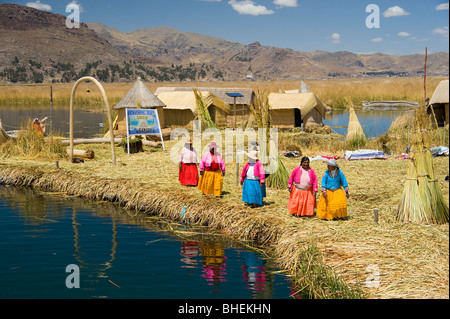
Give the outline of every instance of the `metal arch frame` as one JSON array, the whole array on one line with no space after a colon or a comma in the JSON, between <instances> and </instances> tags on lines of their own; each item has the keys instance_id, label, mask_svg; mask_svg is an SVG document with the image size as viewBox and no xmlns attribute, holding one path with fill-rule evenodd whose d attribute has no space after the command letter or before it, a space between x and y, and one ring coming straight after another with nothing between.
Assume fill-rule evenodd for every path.
<instances>
[{"instance_id":1,"label":"metal arch frame","mask_svg":"<svg viewBox=\"0 0 450 319\"><path fill-rule=\"evenodd\" d=\"M73 116L73 102L76 90L81 83L90 81L97 85L101 92L107 113L108 121L110 130L111 148L111 152L112 156L113 164L116 165L115 144L114 139L113 124L110 107L103 87L99 81L92 77L88 76L87 77L83 77L78 80L75 84L72 90L70 101L70 148L69 159L71 163L73 161L74 139Z\"/></svg>"}]
</instances>

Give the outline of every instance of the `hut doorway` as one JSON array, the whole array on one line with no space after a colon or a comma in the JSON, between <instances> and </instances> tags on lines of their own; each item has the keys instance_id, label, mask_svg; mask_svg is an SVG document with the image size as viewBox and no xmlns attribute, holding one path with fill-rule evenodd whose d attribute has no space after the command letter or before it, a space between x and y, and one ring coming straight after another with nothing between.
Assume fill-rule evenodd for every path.
<instances>
[{"instance_id":1,"label":"hut doorway","mask_svg":"<svg viewBox=\"0 0 450 319\"><path fill-rule=\"evenodd\" d=\"M294 119L295 123L294 122L295 127L301 127L302 123L301 112L301 110L297 108L295 108L294 111L295 111L295 115Z\"/></svg>"},{"instance_id":2,"label":"hut doorway","mask_svg":"<svg viewBox=\"0 0 450 319\"><path fill-rule=\"evenodd\" d=\"M216 123L216 110L214 105L211 105L208 109L208 111L210 115L212 122Z\"/></svg>"}]
</instances>

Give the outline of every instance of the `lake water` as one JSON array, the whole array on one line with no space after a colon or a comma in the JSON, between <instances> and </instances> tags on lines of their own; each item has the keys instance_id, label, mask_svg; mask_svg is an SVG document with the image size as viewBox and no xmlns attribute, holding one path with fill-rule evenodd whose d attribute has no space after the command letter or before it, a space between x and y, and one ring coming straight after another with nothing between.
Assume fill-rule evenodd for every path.
<instances>
[{"instance_id":1,"label":"lake water","mask_svg":"<svg viewBox=\"0 0 450 319\"><path fill-rule=\"evenodd\" d=\"M223 235L199 234L199 230L180 225L172 224L142 215L134 216L110 203L88 203L79 199L38 194L28 189L19 189L0 185L0 299L70 299L74 298L83 299L249 299L288 299L292 293L288 278L279 272L273 261L237 242L226 240ZM79 270L79 288L69 289L66 284L77 284L76 273L71 269L66 270L67 265L76 265ZM169 228L177 229L180 235L175 237Z\"/></svg>"},{"instance_id":2,"label":"lake water","mask_svg":"<svg viewBox=\"0 0 450 319\"><path fill-rule=\"evenodd\" d=\"M376 110L364 111L360 109L354 109L367 137L376 137L386 133L394 120L403 114L414 111L404 108ZM18 106L12 107L0 106L0 118L6 131L13 130L18 130L23 122L29 119L49 117L45 124L49 124L50 120L50 107L30 107ZM106 113L100 113L92 112L87 109L77 108L74 111L74 134L75 138L85 138L92 137L101 133L101 124L106 121ZM52 109L53 129L57 134L69 137L69 124L70 116L69 107L58 106ZM323 124L333 127L333 132L342 135L347 135L347 128L349 120L349 115L348 111L335 111L326 115ZM337 126L346 126L339 128L334 128Z\"/></svg>"},{"instance_id":3,"label":"lake water","mask_svg":"<svg viewBox=\"0 0 450 319\"><path fill-rule=\"evenodd\" d=\"M367 138L380 136L388 131L393 121L398 117L408 113L413 114L414 111L406 108L398 108L400 109L371 110L365 111L361 109L355 109L356 114ZM335 111L325 116L323 123L333 128L333 133L335 133L347 136L347 128L349 121L349 111ZM334 128L336 126L346 126L344 127Z\"/></svg>"},{"instance_id":4,"label":"lake water","mask_svg":"<svg viewBox=\"0 0 450 319\"><path fill-rule=\"evenodd\" d=\"M69 137L69 133L70 115L69 106L63 106L59 105L53 107L50 112L50 107L36 106L0 106L0 118L5 131L19 130L27 121L36 118L43 119L48 118L44 123L46 126L46 133L49 134L52 126L55 134ZM106 118L106 114L92 111L87 108L74 108L73 121L74 119L74 138L88 138L100 134L102 130L101 126Z\"/></svg>"}]
</instances>

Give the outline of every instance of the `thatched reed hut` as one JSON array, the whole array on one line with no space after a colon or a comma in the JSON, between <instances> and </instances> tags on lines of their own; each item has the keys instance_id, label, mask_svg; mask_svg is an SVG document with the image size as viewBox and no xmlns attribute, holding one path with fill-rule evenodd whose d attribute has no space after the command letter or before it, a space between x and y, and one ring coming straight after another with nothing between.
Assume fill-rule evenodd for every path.
<instances>
[{"instance_id":1,"label":"thatched reed hut","mask_svg":"<svg viewBox=\"0 0 450 319\"><path fill-rule=\"evenodd\" d=\"M160 87L154 92L158 96L164 92L179 92L188 91L192 92L194 88L203 92L210 92L216 96L225 103L229 105L230 111L227 115L227 127L234 127L235 123L239 128L244 123L248 121L251 114L249 107L253 102L255 95L253 89L249 88L224 88L202 87ZM236 98L236 100L232 97L228 96L227 93L240 93L243 97Z\"/></svg>"},{"instance_id":2,"label":"thatched reed hut","mask_svg":"<svg viewBox=\"0 0 450 319\"><path fill-rule=\"evenodd\" d=\"M304 128L310 127L323 126L323 121L326 111L326 107L314 93L271 93L269 96L269 102L271 109L271 122L273 127L299 127L303 124Z\"/></svg>"},{"instance_id":3,"label":"thatched reed hut","mask_svg":"<svg viewBox=\"0 0 450 319\"><path fill-rule=\"evenodd\" d=\"M438 85L431 99L430 100L429 105L427 110L428 114L432 115L433 111L437 122L439 126L444 126L444 123L449 124L449 80L442 80Z\"/></svg>"},{"instance_id":4,"label":"thatched reed hut","mask_svg":"<svg viewBox=\"0 0 450 319\"><path fill-rule=\"evenodd\" d=\"M157 109L159 119L161 128L165 128L165 123L163 109L165 105L158 97L149 90L141 80L140 76L134 85L125 96L114 108L114 109L118 111L118 128L117 135L122 135L127 134L126 118L125 109L128 108L133 109L137 108L148 109Z\"/></svg>"},{"instance_id":5,"label":"thatched reed hut","mask_svg":"<svg viewBox=\"0 0 450 319\"><path fill-rule=\"evenodd\" d=\"M193 121L198 117L197 108L197 103L193 89L192 91L170 91L162 92L157 95L160 100L166 105L164 111L165 125L171 127L185 127L191 129L193 128ZM200 91L202 97L211 117L211 120L219 127L227 127L227 117L231 111L231 107L221 99L214 94L208 91Z\"/></svg>"}]
</instances>

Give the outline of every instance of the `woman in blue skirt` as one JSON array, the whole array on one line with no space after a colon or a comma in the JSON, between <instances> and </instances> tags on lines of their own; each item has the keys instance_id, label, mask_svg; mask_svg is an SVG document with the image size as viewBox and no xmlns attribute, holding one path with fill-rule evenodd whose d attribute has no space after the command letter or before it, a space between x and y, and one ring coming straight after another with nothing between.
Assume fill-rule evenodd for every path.
<instances>
[{"instance_id":1,"label":"woman in blue skirt","mask_svg":"<svg viewBox=\"0 0 450 319\"><path fill-rule=\"evenodd\" d=\"M265 176L265 172L262 163L258 160L256 151L252 151L246 155L248 155L249 160L244 167L241 176L241 185L243 185L242 197L242 201L254 207L261 206L263 205L263 200L266 196Z\"/></svg>"}]
</instances>

